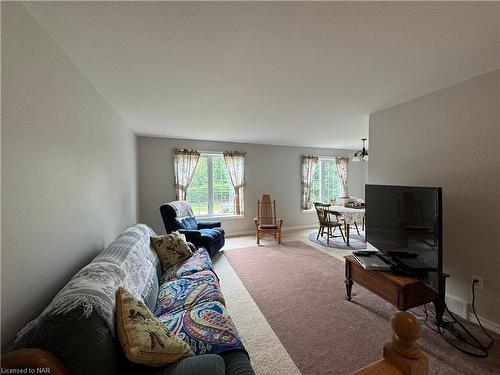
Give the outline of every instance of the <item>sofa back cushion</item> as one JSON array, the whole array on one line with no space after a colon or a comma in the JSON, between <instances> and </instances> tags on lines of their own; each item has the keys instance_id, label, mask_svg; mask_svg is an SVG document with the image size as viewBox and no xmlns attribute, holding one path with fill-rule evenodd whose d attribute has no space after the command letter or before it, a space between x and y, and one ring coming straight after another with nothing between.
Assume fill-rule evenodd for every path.
<instances>
[{"instance_id":1,"label":"sofa back cushion","mask_svg":"<svg viewBox=\"0 0 500 375\"><path fill-rule=\"evenodd\" d=\"M186 201L172 201L172 202L164 204L160 207L160 212L164 223L165 229L167 233L181 229L188 230L198 230L198 223L194 214L190 203Z\"/></svg>"},{"instance_id":2,"label":"sofa back cushion","mask_svg":"<svg viewBox=\"0 0 500 375\"><path fill-rule=\"evenodd\" d=\"M175 210L176 213L176 217L193 217L194 215L191 204L187 201L173 201L168 204Z\"/></svg>"},{"instance_id":3,"label":"sofa back cushion","mask_svg":"<svg viewBox=\"0 0 500 375\"><path fill-rule=\"evenodd\" d=\"M157 274L159 276L153 280L153 284L151 288L147 294L143 296L143 300L146 305L149 309L153 311L156 307L157 299L157 297L159 293L159 277L161 277L161 266L158 266L159 270Z\"/></svg>"},{"instance_id":4,"label":"sofa back cushion","mask_svg":"<svg viewBox=\"0 0 500 375\"><path fill-rule=\"evenodd\" d=\"M174 220L176 224L176 228L175 231L180 229L189 230L198 230L198 222L195 216L191 217L176 217Z\"/></svg>"},{"instance_id":5,"label":"sofa back cushion","mask_svg":"<svg viewBox=\"0 0 500 375\"><path fill-rule=\"evenodd\" d=\"M92 262L77 273L38 318L22 331L18 341L14 345L15 350L26 347L38 347L48 350L60 358L73 374L90 374L103 373L107 374L122 373L124 363L128 363L123 355L119 342L114 335L113 320L107 312L113 310L116 290L123 283L133 284L132 278L113 279L124 273L134 275L132 270L127 273L132 266L136 270L145 270L138 275L144 288L137 294L150 309L155 308L158 291L158 279L161 274L161 266L154 250L150 248L150 236L156 234L144 224L137 224L127 229L104 250L92 260ZM78 284L75 280L86 281L85 276L96 282L95 290L92 283ZM110 273L113 269L123 267L120 271L114 274ZM106 280L106 284L99 281L102 276ZM108 285L104 294L102 285ZM112 298L113 304L106 302ZM111 277L114 281L108 283Z\"/></svg>"},{"instance_id":6,"label":"sofa back cushion","mask_svg":"<svg viewBox=\"0 0 500 375\"><path fill-rule=\"evenodd\" d=\"M91 375L98 374L121 374L125 372L128 362L118 341L113 336L104 320L94 311L85 319L83 308L79 307L63 315L47 316L40 324L14 344L14 349L29 347L36 347L48 350L58 357L66 366L71 374Z\"/></svg>"},{"instance_id":7,"label":"sofa back cushion","mask_svg":"<svg viewBox=\"0 0 500 375\"><path fill-rule=\"evenodd\" d=\"M118 338L112 336L107 325L95 311L87 318L82 318L84 313L82 309L78 308L64 315L52 316L46 319L37 329L32 331L15 344L13 350L29 347L35 347L48 350L64 363L72 375L92 375L101 374L112 375L135 374L150 375L189 374L198 371L203 374L224 374L224 363L221 358L216 355L207 355L192 357L164 368L158 368L141 365L128 361L119 342ZM214 371L213 367L219 369Z\"/></svg>"},{"instance_id":8,"label":"sofa back cushion","mask_svg":"<svg viewBox=\"0 0 500 375\"><path fill-rule=\"evenodd\" d=\"M172 227L172 228L177 228L167 233L171 233L173 231L177 231L180 229L185 230L187 229L184 223L181 218L177 218L173 219L173 223L175 223Z\"/></svg>"},{"instance_id":9,"label":"sofa back cushion","mask_svg":"<svg viewBox=\"0 0 500 375\"><path fill-rule=\"evenodd\" d=\"M198 230L198 222L196 218L197 217L185 217L181 219L180 220L180 221L185 230Z\"/></svg>"}]
</instances>

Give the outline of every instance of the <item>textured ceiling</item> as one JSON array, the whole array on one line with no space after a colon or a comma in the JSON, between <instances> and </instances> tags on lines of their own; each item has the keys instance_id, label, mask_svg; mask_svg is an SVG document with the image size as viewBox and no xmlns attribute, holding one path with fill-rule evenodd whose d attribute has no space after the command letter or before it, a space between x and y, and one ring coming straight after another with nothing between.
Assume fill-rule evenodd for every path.
<instances>
[{"instance_id":1,"label":"textured ceiling","mask_svg":"<svg viewBox=\"0 0 500 375\"><path fill-rule=\"evenodd\" d=\"M105 98L138 134L186 138L355 149L361 145L360 139L368 134L368 113L436 90L500 67L499 33L500 3L453 2L369 3L353 2L222 2L218 3L118 2L29 2L27 7Z\"/></svg>"}]
</instances>

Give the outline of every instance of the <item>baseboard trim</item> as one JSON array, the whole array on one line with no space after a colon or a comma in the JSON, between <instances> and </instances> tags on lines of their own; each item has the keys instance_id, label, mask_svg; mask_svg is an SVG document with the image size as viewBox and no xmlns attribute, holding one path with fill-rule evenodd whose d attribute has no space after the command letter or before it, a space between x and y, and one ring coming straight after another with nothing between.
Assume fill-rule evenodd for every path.
<instances>
[{"instance_id":1,"label":"baseboard trim","mask_svg":"<svg viewBox=\"0 0 500 375\"><path fill-rule=\"evenodd\" d=\"M317 227L317 225L303 225L299 226L293 226L283 227L281 231L286 232L294 230L308 229L312 229ZM250 235L255 234L255 230L250 230L248 231L230 232L226 232L225 236L228 238L232 237Z\"/></svg>"},{"instance_id":2,"label":"baseboard trim","mask_svg":"<svg viewBox=\"0 0 500 375\"><path fill-rule=\"evenodd\" d=\"M471 304L457 297L450 295L445 295L446 303L449 309L455 314L469 322L479 325L472 311ZM496 333L500 335L500 324L489 320L485 318L478 315L479 318L483 327Z\"/></svg>"}]
</instances>

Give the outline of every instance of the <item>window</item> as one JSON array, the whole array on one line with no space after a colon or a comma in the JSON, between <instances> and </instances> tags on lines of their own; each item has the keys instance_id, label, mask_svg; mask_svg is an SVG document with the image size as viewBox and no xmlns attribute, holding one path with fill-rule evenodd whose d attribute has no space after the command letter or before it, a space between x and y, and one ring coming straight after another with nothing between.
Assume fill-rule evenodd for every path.
<instances>
[{"instance_id":1,"label":"window","mask_svg":"<svg viewBox=\"0 0 500 375\"><path fill-rule=\"evenodd\" d=\"M332 198L340 196L340 186L337 174L335 159L320 158L313 177L311 196L312 203L317 202L330 203Z\"/></svg>"},{"instance_id":2,"label":"window","mask_svg":"<svg viewBox=\"0 0 500 375\"><path fill-rule=\"evenodd\" d=\"M203 216L214 216L235 215L234 189L231 182L223 156L220 154L202 154L199 160L192 180L187 191L187 200L191 203L193 211L196 215Z\"/></svg>"},{"instance_id":3,"label":"window","mask_svg":"<svg viewBox=\"0 0 500 375\"><path fill-rule=\"evenodd\" d=\"M207 170L208 164L208 160L207 156L200 156L193 178L188 188L187 193L187 199L192 205L193 212L197 215L208 215L208 175Z\"/></svg>"}]
</instances>

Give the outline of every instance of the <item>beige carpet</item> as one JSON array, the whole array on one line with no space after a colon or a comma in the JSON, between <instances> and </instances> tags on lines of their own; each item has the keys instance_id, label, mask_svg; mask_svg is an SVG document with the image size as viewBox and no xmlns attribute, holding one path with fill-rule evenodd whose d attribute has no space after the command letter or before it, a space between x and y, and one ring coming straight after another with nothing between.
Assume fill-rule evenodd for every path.
<instances>
[{"instance_id":1,"label":"beige carpet","mask_svg":"<svg viewBox=\"0 0 500 375\"><path fill-rule=\"evenodd\" d=\"M346 302L343 281L343 263L332 257L324 254L297 240L278 247L260 247L256 246L227 251L226 256L276 334L303 375L347 374L380 358L383 344L390 340L389 319L395 308L373 294L358 286L354 286L354 302ZM428 328L424 327L420 344L429 357L431 374L495 374L500 372L500 347L494 346L489 359L477 359L468 357L454 349L439 336ZM252 354L263 359L268 348L268 337L264 335L248 350L261 352ZM247 311L236 311L234 306L229 309L238 327L238 321ZM273 374L286 374L290 373L278 366ZM246 341L253 335L252 331L247 331L241 334ZM254 363L258 373L260 363Z\"/></svg>"},{"instance_id":2,"label":"beige carpet","mask_svg":"<svg viewBox=\"0 0 500 375\"><path fill-rule=\"evenodd\" d=\"M257 375L299 375L301 374L284 347L277 337L258 307L222 253L218 253L214 259L214 263L215 271L219 277L221 286L229 312L244 342L246 348L249 353L252 365Z\"/></svg>"}]
</instances>

